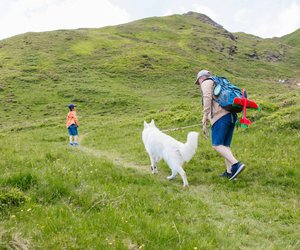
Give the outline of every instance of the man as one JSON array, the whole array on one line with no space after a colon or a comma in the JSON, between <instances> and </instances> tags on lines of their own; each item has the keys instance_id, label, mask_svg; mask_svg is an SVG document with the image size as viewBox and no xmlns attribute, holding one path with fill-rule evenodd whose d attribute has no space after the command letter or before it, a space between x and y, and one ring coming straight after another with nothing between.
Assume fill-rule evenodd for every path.
<instances>
[{"instance_id":1,"label":"man","mask_svg":"<svg viewBox=\"0 0 300 250\"><path fill-rule=\"evenodd\" d=\"M235 124L237 117L236 113L231 113L222 108L214 99L213 93L214 87L214 81L210 78L212 75L208 70L202 70L197 74L197 78L194 84L200 85L202 91L203 113L203 117L202 122L203 132L206 138L208 138L207 121L210 121L211 126L211 130L212 146L225 160L226 167L226 171L222 174L220 176L228 178L231 180L235 179L245 168L245 164L238 161L233 155L230 146L234 130Z\"/></svg>"}]
</instances>

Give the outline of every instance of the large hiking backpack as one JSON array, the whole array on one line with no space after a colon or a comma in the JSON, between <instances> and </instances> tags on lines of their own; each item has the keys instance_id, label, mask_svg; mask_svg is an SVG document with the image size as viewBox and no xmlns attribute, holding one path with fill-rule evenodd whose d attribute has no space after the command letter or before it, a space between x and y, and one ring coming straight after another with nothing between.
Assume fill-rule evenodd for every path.
<instances>
[{"instance_id":1,"label":"large hiking backpack","mask_svg":"<svg viewBox=\"0 0 300 250\"><path fill-rule=\"evenodd\" d=\"M232 112L237 113L242 111L242 106L236 105L234 105L234 98L241 98L242 96L242 91L237 87L231 84L227 78L223 77L214 76L209 78L214 81L215 86L214 89L214 96L213 100L217 102L221 107L230 112Z\"/></svg>"}]
</instances>

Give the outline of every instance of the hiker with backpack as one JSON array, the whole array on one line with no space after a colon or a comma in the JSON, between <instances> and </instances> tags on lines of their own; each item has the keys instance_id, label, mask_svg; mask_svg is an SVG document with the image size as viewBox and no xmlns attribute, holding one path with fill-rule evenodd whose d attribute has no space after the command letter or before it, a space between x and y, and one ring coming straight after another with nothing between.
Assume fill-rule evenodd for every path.
<instances>
[{"instance_id":1,"label":"hiker with backpack","mask_svg":"<svg viewBox=\"0 0 300 250\"><path fill-rule=\"evenodd\" d=\"M208 70L201 70L197 75L195 83L201 87L202 95L203 113L202 126L205 137L207 138L209 134L207 127L207 122L209 121L211 125L211 131L212 147L225 159L226 171L219 176L225 177L231 180L235 179L245 168L245 164L238 161L233 154L230 147L237 117L236 110L232 109L230 102L228 104L229 97L235 94L239 95L240 90L229 83L228 79L213 76Z\"/></svg>"}]
</instances>

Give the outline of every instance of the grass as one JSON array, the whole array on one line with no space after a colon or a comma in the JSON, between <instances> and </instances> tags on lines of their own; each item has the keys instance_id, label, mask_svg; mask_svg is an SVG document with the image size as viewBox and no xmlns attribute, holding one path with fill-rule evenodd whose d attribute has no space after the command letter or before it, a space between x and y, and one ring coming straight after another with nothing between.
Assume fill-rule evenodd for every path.
<instances>
[{"instance_id":1,"label":"grass","mask_svg":"<svg viewBox=\"0 0 300 250\"><path fill-rule=\"evenodd\" d=\"M2 138L6 145L6 174L1 177L1 187L18 188L23 195L28 197L24 204L2 212L5 219L2 223L2 228L9 228L15 232L22 232L23 239L40 248L75 248L79 246L128 249L132 244L137 248L143 246L148 249L183 248L188 249L196 247L201 249L241 247L246 248L277 248L296 247L299 229L297 219L299 215L298 203L299 189L297 178L299 171L295 166L297 151L293 145L300 139L286 140L288 133L279 134L278 138L272 138L273 131L265 132L257 132L251 128L247 131L238 131L235 136L234 151L247 162L249 168L239 180L235 182L219 179L218 175L224 167L222 161L210 148L209 142L201 138L198 153L186 168L191 187L183 190L180 177L171 183L165 179L170 169L163 163L159 164L160 170L159 176L152 176L148 168L148 160L140 140L140 131L132 128L132 121L116 126L109 141L105 136L102 140L106 147L102 146L92 133L87 133L82 142L82 147L88 147L94 151L88 152L67 146L66 139L63 139L64 132L61 128L35 129L35 137L31 130L8 134L10 145L6 136ZM170 134L176 138L184 140L188 131L175 131ZM264 150L257 146L257 141L265 141L269 137L269 143L264 144ZM103 157L94 152L110 152ZM118 137L117 131L121 131L124 137ZM109 131L105 126L101 126L104 131ZM21 133L23 141L18 141ZM113 163L118 156L118 163ZM281 147L274 146L280 143Z\"/></svg>"},{"instance_id":2,"label":"grass","mask_svg":"<svg viewBox=\"0 0 300 250\"><path fill-rule=\"evenodd\" d=\"M278 39L262 39L238 33L238 41L231 40L226 32L202 20L203 16L194 14L146 19L124 25L100 29L30 33L0 41L0 101L2 105L0 131L1 146L0 171L0 248L7 249L261 249L299 249L300 228L299 217L299 129L299 88L291 83L279 84L278 79L287 78L293 81L299 79L299 49L296 43L298 33ZM200 136L197 155L185 166L190 187L183 189L180 177L170 182L166 178L170 171L164 162L159 163L159 175L151 175L149 168L149 160L141 140L143 121L155 119L158 128L167 129L201 123L201 98L199 90L192 84L199 66L199 59L205 59L201 65L228 77L237 85L248 90L248 94L261 105L261 112L249 111L248 116L255 123L247 129L240 129L235 132L232 148L236 156L248 165L237 181L232 182L217 177L225 168L223 160L212 149L209 141ZM72 101L78 105L80 147L69 148L67 132L64 124L68 105ZM185 141L188 131L201 131L200 126L188 129L167 132L179 141ZM264 57L271 50L275 55L284 47L284 57L276 62L268 62ZM227 49L232 44L238 45L238 53L229 56ZM245 55L253 50L253 43L260 59L253 59Z\"/></svg>"}]
</instances>

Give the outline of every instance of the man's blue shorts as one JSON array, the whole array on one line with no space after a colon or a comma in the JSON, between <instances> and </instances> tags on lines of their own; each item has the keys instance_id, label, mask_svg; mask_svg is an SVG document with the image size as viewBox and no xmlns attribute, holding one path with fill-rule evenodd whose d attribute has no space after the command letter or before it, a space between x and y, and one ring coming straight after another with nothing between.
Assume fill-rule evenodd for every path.
<instances>
[{"instance_id":1,"label":"man's blue shorts","mask_svg":"<svg viewBox=\"0 0 300 250\"><path fill-rule=\"evenodd\" d=\"M77 136L78 135L77 126L76 124L73 124L68 127L68 132L70 136Z\"/></svg>"},{"instance_id":2,"label":"man's blue shorts","mask_svg":"<svg viewBox=\"0 0 300 250\"><path fill-rule=\"evenodd\" d=\"M212 141L212 145L214 146L218 146L222 145L224 146L231 147L230 146L232 139L235 126L235 123L237 119L237 115L234 113L228 113L222 117L214 123L211 129Z\"/></svg>"}]
</instances>

